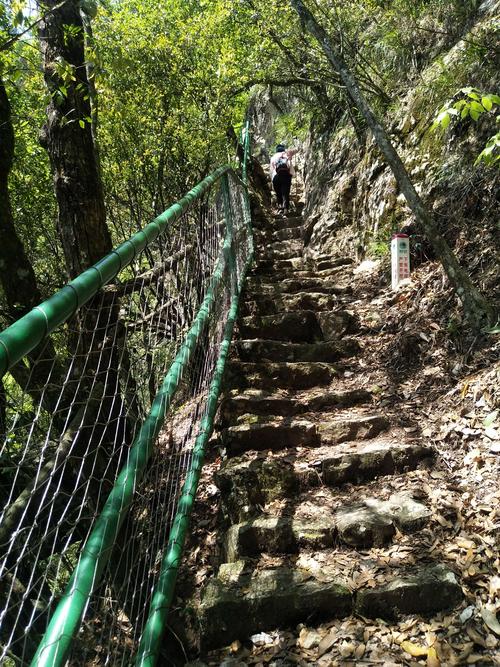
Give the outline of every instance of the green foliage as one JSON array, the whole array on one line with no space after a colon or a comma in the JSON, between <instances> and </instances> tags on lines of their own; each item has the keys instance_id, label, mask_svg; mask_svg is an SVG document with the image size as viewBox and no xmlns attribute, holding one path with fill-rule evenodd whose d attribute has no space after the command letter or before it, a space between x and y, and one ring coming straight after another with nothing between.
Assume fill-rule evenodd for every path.
<instances>
[{"instance_id":1,"label":"green foliage","mask_svg":"<svg viewBox=\"0 0 500 667\"><path fill-rule=\"evenodd\" d=\"M500 96L492 93L484 93L473 87L465 87L458 92L455 99L448 101L439 111L431 127L432 132L438 129L447 130L453 119L456 124L469 118L476 122L484 115L492 114L498 124L500 120L498 112L500 108ZM476 159L475 164L484 163L489 166L500 162L500 131L488 140L487 144Z\"/></svg>"},{"instance_id":2,"label":"green foliage","mask_svg":"<svg viewBox=\"0 0 500 667\"><path fill-rule=\"evenodd\" d=\"M275 142L285 142L286 146L291 146L295 140L299 140L304 141L308 133L311 113L306 110L300 110L295 107L293 113L289 113L281 114L276 120L274 127Z\"/></svg>"}]
</instances>

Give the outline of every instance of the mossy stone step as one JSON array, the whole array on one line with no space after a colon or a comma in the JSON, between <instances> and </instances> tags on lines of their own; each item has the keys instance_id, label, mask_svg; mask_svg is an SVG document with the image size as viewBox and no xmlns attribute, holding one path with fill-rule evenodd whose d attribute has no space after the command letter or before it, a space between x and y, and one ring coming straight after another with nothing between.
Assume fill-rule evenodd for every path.
<instances>
[{"instance_id":1,"label":"mossy stone step","mask_svg":"<svg viewBox=\"0 0 500 667\"><path fill-rule=\"evenodd\" d=\"M281 362L277 363L267 362L253 364L249 363L232 361L228 366L225 380L226 388L235 388L274 389L279 388L302 389L309 389L316 386L324 386L330 384L337 374L335 367L330 364L314 362L305 363L299 362Z\"/></svg>"},{"instance_id":2,"label":"mossy stone step","mask_svg":"<svg viewBox=\"0 0 500 667\"><path fill-rule=\"evenodd\" d=\"M331 547L337 539L349 546L367 548L374 546L380 547L393 538L397 529L406 534L417 530L427 523L432 514L431 510L412 498L410 494L399 493L393 495L386 501L371 497L359 502L345 505L336 511L333 516L320 519L307 520L284 516L278 517L265 516L233 525L227 531L225 539L225 560L229 562L255 557L263 553L274 554L295 554L302 548L318 550Z\"/></svg>"},{"instance_id":3,"label":"mossy stone step","mask_svg":"<svg viewBox=\"0 0 500 667\"><path fill-rule=\"evenodd\" d=\"M352 338L344 338L337 341L328 341L312 343L293 343L270 340L237 340L234 344L234 348L239 358L243 361L249 362L253 361L258 362L266 360L274 362L320 362L331 363L343 358L355 355L360 351L360 346L357 340Z\"/></svg>"},{"instance_id":4,"label":"mossy stone step","mask_svg":"<svg viewBox=\"0 0 500 667\"><path fill-rule=\"evenodd\" d=\"M257 632L289 627L300 622L310 622L350 615L353 610L364 617L393 619L403 614L427 614L452 608L462 600L463 595L454 573L442 564L417 565L386 584L381 584L373 588L351 591L337 575L322 571L321 576L288 567L250 571L244 560L222 565L217 576L211 579L206 586L198 612L203 648L208 649L226 645L236 639L245 640Z\"/></svg>"},{"instance_id":5,"label":"mossy stone step","mask_svg":"<svg viewBox=\"0 0 500 667\"><path fill-rule=\"evenodd\" d=\"M345 266L349 266L353 264L354 260L349 257L330 258L326 257L327 258L316 259L315 264L317 271L321 271Z\"/></svg>"},{"instance_id":6,"label":"mossy stone step","mask_svg":"<svg viewBox=\"0 0 500 667\"><path fill-rule=\"evenodd\" d=\"M282 229L300 227L304 222L302 216L292 216L288 217L284 216L275 216L272 221L268 228L274 232Z\"/></svg>"},{"instance_id":7,"label":"mossy stone step","mask_svg":"<svg viewBox=\"0 0 500 667\"><path fill-rule=\"evenodd\" d=\"M382 415L361 415L357 414L349 415L341 414L336 417L325 420L324 418L318 426L318 431L322 445L331 444L335 444L357 440L366 440L374 438L384 431L388 429L390 425L389 419Z\"/></svg>"},{"instance_id":8,"label":"mossy stone step","mask_svg":"<svg viewBox=\"0 0 500 667\"><path fill-rule=\"evenodd\" d=\"M297 257L302 257L303 253L303 244L301 240L292 240L269 242L265 244L263 248L257 251L256 256L256 260L280 260L289 259Z\"/></svg>"},{"instance_id":9,"label":"mossy stone step","mask_svg":"<svg viewBox=\"0 0 500 667\"><path fill-rule=\"evenodd\" d=\"M237 455L250 449L258 451L267 449L276 450L288 447L296 447L301 446L316 447L320 445L320 439L315 424L304 420L290 420L284 421L280 420L259 422L259 415L241 415L241 423L229 427L221 431L221 439L228 455Z\"/></svg>"},{"instance_id":10,"label":"mossy stone step","mask_svg":"<svg viewBox=\"0 0 500 667\"><path fill-rule=\"evenodd\" d=\"M226 534L224 546L225 560L229 562L234 562L243 558L254 557L264 553L274 554L285 553L291 554L298 552L300 548L324 549L333 546L335 535L335 524L329 519L322 520L306 521L285 517L263 517L231 526Z\"/></svg>"},{"instance_id":11,"label":"mossy stone step","mask_svg":"<svg viewBox=\"0 0 500 667\"><path fill-rule=\"evenodd\" d=\"M379 476L395 474L416 468L420 461L433 457L433 449L418 442L399 442L380 439L359 443L345 443L313 449L310 457L297 459L293 449L283 453L282 457L256 458L254 453L230 458L224 461L216 474L216 483L221 491L223 509L233 524L256 516L266 504L277 499L297 495L300 489L324 484L335 487L348 483L362 484Z\"/></svg>"},{"instance_id":12,"label":"mossy stone step","mask_svg":"<svg viewBox=\"0 0 500 667\"><path fill-rule=\"evenodd\" d=\"M240 561L229 565L222 566L217 577L210 580L204 592L199 611L199 619L203 644L206 649L225 645L236 639L245 639L256 632L277 627L286 627L306 619L348 615L352 609L352 597L348 588L337 581L317 581L306 574L289 568L278 568L249 573L244 572L245 564Z\"/></svg>"},{"instance_id":13,"label":"mossy stone step","mask_svg":"<svg viewBox=\"0 0 500 667\"><path fill-rule=\"evenodd\" d=\"M246 299L241 303L241 315L256 315L260 316L276 314L282 312L288 312L300 310L321 311L332 311L338 304L338 296L333 294L326 294L318 292L299 292L295 294L270 296L271 295L248 294Z\"/></svg>"},{"instance_id":14,"label":"mossy stone step","mask_svg":"<svg viewBox=\"0 0 500 667\"><path fill-rule=\"evenodd\" d=\"M238 325L241 337L253 339L269 339L279 341L287 341L295 343L311 343L322 340L323 336L317 315L312 311L295 311L291 312L279 313L272 315L243 317L239 320Z\"/></svg>"},{"instance_id":15,"label":"mossy stone step","mask_svg":"<svg viewBox=\"0 0 500 667\"><path fill-rule=\"evenodd\" d=\"M340 443L322 456L320 463L321 476L325 484L335 486L350 482L360 483L380 475L388 475L416 468L419 461L433 456L433 449L419 442L403 443L397 443L381 440L372 440L361 443L357 442L348 442Z\"/></svg>"},{"instance_id":16,"label":"mossy stone step","mask_svg":"<svg viewBox=\"0 0 500 667\"><path fill-rule=\"evenodd\" d=\"M288 278L276 277L276 281L256 276L254 277L250 276L248 280L246 293L250 296L254 293L269 295L292 294L299 292L313 292L327 294L348 295L352 294L352 287L348 286L339 286L337 282L328 277L321 277L309 273L303 277L297 276L293 278Z\"/></svg>"},{"instance_id":17,"label":"mossy stone step","mask_svg":"<svg viewBox=\"0 0 500 667\"><path fill-rule=\"evenodd\" d=\"M280 273L286 273L292 275L296 271L305 269L304 259L300 256L296 256L289 259L258 259L251 270L251 275L255 275L271 273L271 274Z\"/></svg>"},{"instance_id":18,"label":"mossy stone step","mask_svg":"<svg viewBox=\"0 0 500 667\"><path fill-rule=\"evenodd\" d=\"M324 341L332 341L344 335L357 333L360 327L358 318L352 313L346 310L339 310L332 312L321 311L316 314L319 322Z\"/></svg>"},{"instance_id":19,"label":"mossy stone step","mask_svg":"<svg viewBox=\"0 0 500 667\"><path fill-rule=\"evenodd\" d=\"M351 407L357 405L370 402L372 398L371 393L363 389L351 389L342 391L331 391L323 392L319 395L298 395L295 392L293 396L286 394L261 390L248 390L242 393L235 389L226 395L222 402L220 412L220 420L223 426L235 421L240 415L249 414L267 416L289 416L318 411L325 412L341 408Z\"/></svg>"},{"instance_id":20,"label":"mossy stone step","mask_svg":"<svg viewBox=\"0 0 500 667\"><path fill-rule=\"evenodd\" d=\"M296 227L289 227L274 231L270 229L264 229L255 230L255 236L258 245L270 242L275 242L291 240L302 240L302 230L300 226Z\"/></svg>"},{"instance_id":21,"label":"mossy stone step","mask_svg":"<svg viewBox=\"0 0 500 667\"><path fill-rule=\"evenodd\" d=\"M384 618L390 620L394 620L405 614L417 614L426 615L453 608L462 600L463 594L454 573L444 565L439 563L434 563L424 566L416 566L404 576L398 577L385 585L374 588L366 588L357 592L355 597L354 608L357 614L371 618Z\"/></svg>"},{"instance_id":22,"label":"mossy stone step","mask_svg":"<svg viewBox=\"0 0 500 667\"><path fill-rule=\"evenodd\" d=\"M428 507L412 498L410 494L402 492L393 495L386 501L375 498L366 498L361 501L344 506L335 513L334 521L338 536L341 541L351 546L364 548L374 546L381 546L392 538L396 532L396 528L403 533L413 532L424 526L432 516L432 512Z\"/></svg>"},{"instance_id":23,"label":"mossy stone step","mask_svg":"<svg viewBox=\"0 0 500 667\"><path fill-rule=\"evenodd\" d=\"M238 417L238 422L222 430L221 438L228 454L234 456L248 450L277 450L292 447L317 447L328 444L334 444L356 439L363 440L375 437L389 426L388 419L380 415L339 415L334 419L322 417L321 422L317 425L305 419L297 419L263 416L252 414L245 414Z\"/></svg>"}]
</instances>

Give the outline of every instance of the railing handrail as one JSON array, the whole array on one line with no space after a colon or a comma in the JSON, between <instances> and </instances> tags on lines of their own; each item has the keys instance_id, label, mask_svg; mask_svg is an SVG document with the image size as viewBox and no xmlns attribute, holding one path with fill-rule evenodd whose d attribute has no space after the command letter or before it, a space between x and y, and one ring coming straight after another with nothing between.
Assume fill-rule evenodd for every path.
<instances>
[{"instance_id":1,"label":"railing handrail","mask_svg":"<svg viewBox=\"0 0 500 667\"><path fill-rule=\"evenodd\" d=\"M1 334L0 342L9 353L8 344L14 340L16 354L8 358L7 369L35 347L43 338L95 295L98 290L113 279L143 249L155 239L213 184L220 180L223 192L226 223L226 233L221 254L213 272L208 290L195 318L154 400L149 413L130 448L127 458L79 556L76 567L56 608L31 663L33 667L62 667L91 596L99 582L138 485L144 475L166 415L182 379L184 367L192 358L204 326L210 317L216 294L226 270L234 273L234 232L229 210L228 173L232 173L244 192L244 225L248 230L249 250L240 280L236 281L222 347L209 393L210 397L207 415L202 425L202 437L196 439L194 465L188 472L185 485L190 495L195 492L199 475L196 471L202 460L200 453L210 435L232 330L235 320L239 295L244 277L253 258L253 243L246 183L227 164L212 173L180 200L143 229L57 293ZM154 648L158 635L158 628L151 632L151 618L140 646L139 661L143 657L149 665L156 660ZM43 315L46 324L42 336L30 337L26 332L35 316L38 320ZM179 520L185 530L189 517L183 500L181 508L182 520L177 512L172 530L179 530ZM158 605L156 595L151 615L157 620ZM67 305L70 295L75 303ZM175 583L175 575L170 582L169 587Z\"/></svg>"},{"instance_id":2,"label":"railing handrail","mask_svg":"<svg viewBox=\"0 0 500 667\"><path fill-rule=\"evenodd\" d=\"M142 229L115 248L107 255L40 304L0 333L0 379L18 362L32 351L54 330L69 319L103 287L114 279L122 269L131 264L137 255L159 237L167 229L168 225L174 222L220 178L233 168L229 165L225 165L218 168L199 183L184 196Z\"/></svg>"}]
</instances>

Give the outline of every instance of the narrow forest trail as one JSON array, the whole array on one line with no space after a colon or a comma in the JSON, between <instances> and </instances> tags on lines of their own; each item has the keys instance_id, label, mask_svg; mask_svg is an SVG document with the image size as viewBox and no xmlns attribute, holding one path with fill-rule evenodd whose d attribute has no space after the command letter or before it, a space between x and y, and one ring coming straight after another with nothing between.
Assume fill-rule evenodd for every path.
<instances>
[{"instance_id":1,"label":"narrow forest trail","mask_svg":"<svg viewBox=\"0 0 500 667\"><path fill-rule=\"evenodd\" d=\"M462 599L462 590L456 575L439 556L439 549L430 548L429 535L419 538L433 515L419 482L418 470L432 471L434 452L416 428L403 428L397 418L398 404L389 409L375 407L373 393L360 383L364 352L371 343L356 314L359 297L352 288L352 259L341 257L316 257L314 262L305 258L301 215L273 216L271 225L256 228L256 264L248 280L240 310L239 335L234 344L235 354L228 371L226 396L222 407L220 437L227 455L216 475L224 518L229 526L224 539L221 567L205 588L200 609L201 638L205 649L218 648L263 632L263 645L269 631L336 618L357 618L357 641L344 641L346 662L334 663L328 653L332 644L343 645L340 629L326 637L304 627L299 640L313 664L383 664L384 651L374 663L364 658L370 619L386 619L387 623L408 614L425 615L455 607ZM274 664L286 665L305 660L291 659L284 643L282 659L274 649ZM238 641L233 664L253 664L260 660L238 658Z\"/></svg>"}]
</instances>

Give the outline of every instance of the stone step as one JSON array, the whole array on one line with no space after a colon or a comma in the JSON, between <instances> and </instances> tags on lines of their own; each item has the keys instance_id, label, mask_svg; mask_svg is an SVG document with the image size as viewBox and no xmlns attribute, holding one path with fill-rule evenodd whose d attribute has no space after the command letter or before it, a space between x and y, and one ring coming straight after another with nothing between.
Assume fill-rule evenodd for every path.
<instances>
[{"instance_id":1,"label":"stone step","mask_svg":"<svg viewBox=\"0 0 500 667\"><path fill-rule=\"evenodd\" d=\"M220 566L218 575L209 581L203 593L198 613L203 649L225 646L235 640L246 640L254 633L293 626L300 622L309 622L347 616L354 612L368 618L384 618L392 620L403 614L428 614L453 608L464 598L454 573L444 565L437 563L416 565L396 573L388 583L376 583L374 587L351 590L338 572L324 568L315 573L284 566L274 568L252 570L244 560ZM353 567L357 566L354 554Z\"/></svg>"},{"instance_id":2,"label":"stone step","mask_svg":"<svg viewBox=\"0 0 500 667\"><path fill-rule=\"evenodd\" d=\"M291 259L297 257L302 257L303 253L303 244L301 240L269 242L263 244L262 248L256 251L256 260L270 260Z\"/></svg>"},{"instance_id":3,"label":"stone step","mask_svg":"<svg viewBox=\"0 0 500 667\"><path fill-rule=\"evenodd\" d=\"M287 269L282 271L260 270L254 273L250 272L249 277L271 285L279 285L285 281L307 281L311 280L320 282L331 280L335 280L336 284L344 288L348 285L344 283L351 283L351 278L349 274L347 277L341 267L320 272L307 267L300 270ZM306 287L299 291L321 291L323 290L309 289ZM343 285L339 284L342 279Z\"/></svg>"},{"instance_id":4,"label":"stone step","mask_svg":"<svg viewBox=\"0 0 500 667\"><path fill-rule=\"evenodd\" d=\"M286 227L282 229L274 231L271 229L267 229L255 230L255 236L257 245L262 245L269 242L285 241L289 240L302 239L302 230L300 226L298 227Z\"/></svg>"},{"instance_id":5,"label":"stone step","mask_svg":"<svg viewBox=\"0 0 500 667\"><path fill-rule=\"evenodd\" d=\"M241 303L241 315L269 315L281 312L287 312L299 310L324 311L330 311L338 306L338 295L326 294L315 292L299 292L295 294L274 296L254 294L249 294L246 300ZM254 299L250 300L252 296Z\"/></svg>"},{"instance_id":6,"label":"stone step","mask_svg":"<svg viewBox=\"0 0 500 667\"><path fill-rule=\"evenodd\" d=\"M242 559L255 557L263 553L274 554L286 553L291 554L296 553L302 548L306 548L318 550L334 546L336 532L336 525L330 520L318 520L308 521L287 517L263 517L231 526L226 534L224 544L224 556L226 562L231 563Z\"/></svg>"},{"instance_id":7,"label":"stone step","mask_svg":"<svg viewBox=\"0 0 500 667\"><path fill-rule=\"evenodd\" d=\"M259 363L252 363L232 361L228 366L226 377L226 388L238 388L271 389L281 388L300 389L309 389L316 386L324 386L331 383L337 374L335 367L329 364L314 362L305 363L299 362Z\"/></svg>"},{"instance_id":8,"label":"stone step","mask_svg":"<svg viewBox=\"0 0 500 667\"><path fill-rule=\"evenodd\" d=\"M386 501L375 498L366 498L359 502L348 505L336 511L334 521L338 537L341 541L353 547L366 548L374 546L379 547L393 538L397 529L402 533L411 533L423 527L431 518L432 512L428 507L412 498L410 494L402 492L393 495Z\"/></svg>"},{"instance_id":9,"label":"stone step","mask_svg":"<svg viewBox=\"0 0 500 667\"><path fill-rule=\"evenodd\" d=\"M250 276L248 280L246 291L247 294L258 293L265 295L294 294L300 292L313 292L327 294L349 295L352 294L352 287L348 286L339 286L338 282L329 277L307 275L303 277L287 278L280 280L273 281L259 276Z\"/></svg>"},{"instance_id":10,"label":"stone step","mask_svg":"<svg viewBox=\"0 0 500 667\"><path fill-rule=\"evenodd\" d=\"M232 562L245 558L252 558L264 553L271 554L293 554L303 549L319 550L331 547L338 541L352 547L366 548L381 547L393 538L397 530L402 533L411 533L423 527L431 518L432 512L428 507L412 498L410 494L398 493L393 495L386 501L373 497L366 498L360 502L348 504L340 508L331 516L306 520L287 516L264 516L231 526L225 536L224 547L225 561Z\"/></svg>"},{"instance_id":11,"label":"stone step","mask_svg":"<svg viewBox=\"0 0 500 667\"><path fill-rule=\"evenodd\" d=\"M241 318L238 322L240 336L249 339L268 339L278 341L286 341L294 343L312 343L323 340L323 335L317 315L312 311L294 311L259 317L253 316Z\"/></svg>"},{"instance_id":12,"label":"stone step","mask_svg":"<svg viewBox=\"0 0 500 667\"><path fill-rule=\"evenodd\" d=\"M390 425L389 421L385 416L379 415L347 414L343 413L322 421L318 426L318 432L322 444L336 444L356 440L366 440L374 438L384 431L388 429Z\"/></svg>"},{"instance_id":13,"label":"stone step","mask_svg":"<svg viewBox=\"0 0 500 667\"><path fill-rule=\"evenodd\" d=\"M328 415L322 415L321 422L317 424L305 418L298 419L264 416L250 413L239 416L236 424L231 425L221 431L222 442L228 455L234 456L249 450L261 451L269 449L274 451L292 447L316 447L337 444L354 440L366 440L374 438L389 427L389 421L385 416L355 413L343 413L334 416Z\"/></svg>"},{"instance_id":14,"label":"stone step","mask_svg":"<svg viewBox=\"0 0 500 667\"><path fill-rule=\"evenodd\" d=\"M433 455L433 449L419 442L405 441L402 433L400 439L381 437L365 442L349 442L316 448L298 457L295 450L284 451L274 457L256 457L254 452L225 460L216 474L216 483L220 489L224 511L233 524L257 516L265 505L277 499L296 496L300 490L321 485L339 487L347 483L361 484L381 476L396 474L416 468L420 462L430 459Z\"/></svg>"},{"instance_id":15,"label":"stone step","mask_svg":"<svg viewBox=\"0 0 500 667\"><path fill-rule=\"evenodd\" d=\"M299 256L295 256L289 259L257 259L251 270L251 275L274 274L292 274L297 271L306 269L303 257Z\"/></svg>"},{"instance_id":16,"label":"stone step","mask_svg":"<svg viewBox=\"0 0 500 667\"><path fill-rule=\"evenodd\" d=\"M282 312L271 315L242 317L238 322L240 336L247 339L264 339L294 343L311 343L335 340L348 333L355 333L359 328L359 322L355 316L348 311L338 310L334 312L326 311L315 312L308 310L299 310L288 312Z\"/></svg>"},{"instance_id":17,"label":"stone step","mask_svg":"<svg viewBox=\"0 0 500 667\"><path fill-rule=\"evenodd\" d=\"M313 412L317 410L323 412L352 406L370 402L372 397L369 391L362 389L350 389L352 390L323 392L319 395L311 394L311 392L295 393L291 395L287 393L268 392L260 390L248 390L242 394L237 391L233 391L223 398L220 410L220 417L222 425L227 425L232 421L236 421L239 416L246 414L265 416L289 416Z\"/></svg>"},{"instance_id":18,"label":"stone step","mask_svg":"<svg viewBox=\"0 0 500 667\"><path fill-rule=\"evenodd\" d=\"M293 343L270 340L237 340L234 344L234 348L240 359L246 362L258 362L266 360L277 362L304 362L311 361L331 363L343 358L357 354L360 350L359 342L353 338L343 338L342 340L311 343Z\"/></svg>"},{"instance_id":19,"label":"stone step","mask_svg":"<svg viewBox=\"0 0 500 667\"><path fill-rule=\"evenodd\" d=\"M256 632L277 627L285 627L314 616L318 618L347 615L352 612L352 597L348 588L334 580L327 582L315 580L305 573L289 568L270 569L252 573L244 573L245 562L221 565L218 576L211 579L204 591L199 611L200 633L205 649L226 645L237 639L245 639Z\"/></svg>"},{"instance_id":20,"label":"stone step","mask_svg":"<svg viewBox=\"0 0 500 667\"><path fill-rule=\"evenodd\" d=\"M269 226L269 230L273 232L273 233L279 230L289 228L295 228L303 226L303 218L300 216L273 216L272 222Z\"/></svg>"},{"instance_id":21,"label":"stone step","mask_svg":"<svg viewBox=\"0 0 500 667\"><path fill-rule=\"evenodd\" d=\"M301 446L316 447L322 444L315 424L305 420L296 419L290 420L273 420L249 414L240 416L241 423L231 426L221 431L221 440L228 456L234 456L249 450L259 451L264 450L277 450L289 447L297 447Z\"/></svg>"},{"instance_id":22,"label":"stone step","mask_svg":"<svg viewBox=\"0 0 500 667\"><path fill-rule=\"evenodd\" d=\"M322 271L339 267L349 266L353 264L354 260L349 257L342 257L338 258L326 257L327 258L315 259L315 266L317 271Z\"/></svg>"}]
</instances>

